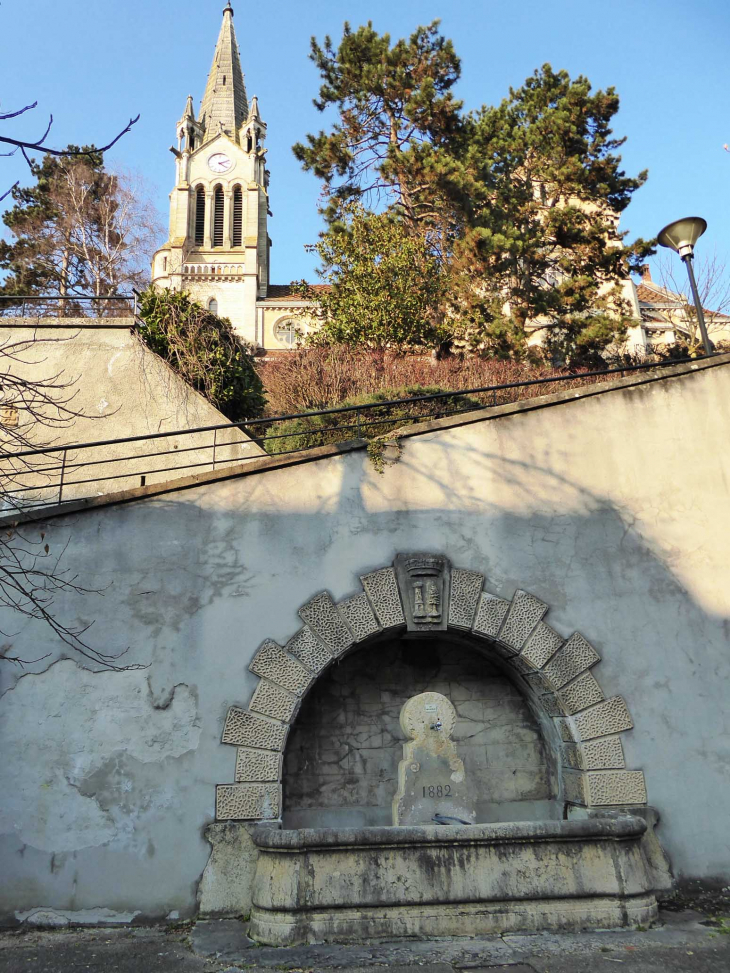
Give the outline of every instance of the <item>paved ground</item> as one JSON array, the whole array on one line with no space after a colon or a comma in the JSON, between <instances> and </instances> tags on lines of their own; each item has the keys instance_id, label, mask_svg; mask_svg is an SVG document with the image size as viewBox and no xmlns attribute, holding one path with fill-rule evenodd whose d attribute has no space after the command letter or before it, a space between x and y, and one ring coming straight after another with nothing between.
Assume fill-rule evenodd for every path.
<instances>
[{"instance_id":1,"label":"paved ground","mask_svg":"<svg viewBox=\"0 0 730 973\"><path fill-rule=\"evenodd\" d=\"M191 928L74 929L0 933L0 973L63 973L79 971L118 973L236 973L241 969L256 973L316 973L338 970L354 973L374 973L385 968L391 973L446 973L503 970L507 973L617 973L618 964L625 973L730 973L730 923L710 925L701 913L663 913L662 923L647 931L612 931L571 935L540 934L346 946L323 945L284 949L257 947L246 938L244 925L232 920L200 922Z\"/></svg>"}]
</instances>

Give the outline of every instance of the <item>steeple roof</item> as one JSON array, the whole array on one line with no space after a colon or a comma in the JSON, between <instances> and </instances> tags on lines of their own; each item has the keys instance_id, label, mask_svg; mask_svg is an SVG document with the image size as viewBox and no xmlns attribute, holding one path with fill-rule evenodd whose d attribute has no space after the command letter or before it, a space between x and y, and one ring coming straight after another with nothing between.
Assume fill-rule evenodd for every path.
<instances>
[{"instance_id":1,"label":"steeple roof","mask_svg":"<svg viewBox=\"0 0 730 973\"><path fill-rule=\"evenodd\" d=\"M248 104L233 21L234 13L230 1L223 12L223 21L213 61L201 107L200 124L204 127L206 140L216 136L221 126L229 136L236 138L240 127L248 117Z\"/></svg>"}]
</instances>

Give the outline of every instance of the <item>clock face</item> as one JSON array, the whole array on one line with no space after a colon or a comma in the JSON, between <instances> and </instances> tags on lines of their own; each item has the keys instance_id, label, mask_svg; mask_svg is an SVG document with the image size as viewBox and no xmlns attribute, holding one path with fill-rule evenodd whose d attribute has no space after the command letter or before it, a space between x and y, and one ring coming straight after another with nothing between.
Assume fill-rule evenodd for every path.
<instances>
[{"instance_id":1,"label":"clock face","mask_svg":"<svg viewBox=\"0 0 730 973\"><path fill-rule=\"evenodd\" d=\"M231 160L223 153L215 153L208 160L208 165L211 171L215 173L225 173L231 169L233 164Z\"/></svg>"}]
</instances>

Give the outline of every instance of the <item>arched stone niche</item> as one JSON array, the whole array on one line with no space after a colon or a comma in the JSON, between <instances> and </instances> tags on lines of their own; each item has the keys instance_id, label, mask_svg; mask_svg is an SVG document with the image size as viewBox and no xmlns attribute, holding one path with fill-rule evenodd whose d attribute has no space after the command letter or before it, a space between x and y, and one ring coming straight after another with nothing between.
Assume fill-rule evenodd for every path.
<instances>
[{"instance_id":1,"label":"arched stone niche","mask_svg":"<svg viewBox=\"0 0 730 973\"><path fill-rule=\"evenodd\" d=\"M476 645L521 688L538 718L551 749L557 781L556 799L570 806L598 808L645 805L648 799L642 770L627 769L620 735L634 726L623 697L606 698L593 671L601 657L587 639L578 632L563 637L545 622L549 606L527 591L517 590L510 602L485 590L483 574L453 566L441 554L398 555L394 564L361 576L362 591L337 603L323 591L298 610L304 624L283 647L270 639L261 645L248 668L260 678L246 709L235 705L228 712L221 742L237 749L233 782L217 786L216 815L218 821L272 821L281 820L283 755L288 735L307 693L329 668L351 652L398 634L426 637L449 635Z\"/></svg>"}]
</instances>

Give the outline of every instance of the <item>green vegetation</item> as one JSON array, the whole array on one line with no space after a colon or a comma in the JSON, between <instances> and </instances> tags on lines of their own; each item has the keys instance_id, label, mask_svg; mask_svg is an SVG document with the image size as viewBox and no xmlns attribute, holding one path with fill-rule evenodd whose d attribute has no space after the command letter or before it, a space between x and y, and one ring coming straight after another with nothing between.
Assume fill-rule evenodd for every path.
<instances>
[{"instance_id":1,"label":"green vegetation","mask_svg":"<svg viewBox=\"0 0 730 973\"><path fill-rule=\"evenodd\" d=\"M235 333L229 320L215 315L183 293L150 289L141 295L139 312L142 320L138 333L149 347L169 364L185 381L202 394L231 421L260 417L266 401L250 349Z\"/></svg>"},{"instance_id":2,"label":"green vegetation","mask_svg":"<svg viewBox=\"0 0 730 973\"><path fill-rule=\"evenodd\" d=\"M466 114L450 92L460 73L460 61L435 22L394 43L369 25L353 29L346 24L341 43L312 41L311 56L321 76L317 109L336 112L335 123L293 147L304 168L323 180L327 231L315 249L322 260L322 279L332 284L332 291L312 294L327 322L323 336L334 341L353 340L398 347L411 341L442 350L453 347L504 358L527 358L529 330L543 328L545 352L551 361L574 365L598 362L608 346L624 337L630 312L620 286L654 249L642 239L626 244L616 222L647 175L626 176L611 125L620 105L614 88L594 92L588 80L544 65L499 104ZM394 257L398 241L410 241L409 274ZM375 292L377 296L372 325L366 315ZM402 286L403 278L417 281L415 290Z\"/></svg>"},{"instance_id":3,"label":"green vegetation","mask_svg":"<svg viewBox=\"0 0 730 973\"><path fill-rule=\"evenodd\" d=\"M446 390L435 386L408 386L400 388L387 389L342 401L339 406L359 406L356 412L331 415L317 415L276 423L269 432L270 436L287 437L265 440L265 448L269 453L274 454L358 439L365 439L379 442L371 452L371 458L375 461L378 454L382 457L382 445L395 430L425 417L436 418L452 413L480 407L478 400L464 395L449 395L441 399L401 403L391 406L376 405L397 399L439 393Z\"/></svg>"}]
</instances>

